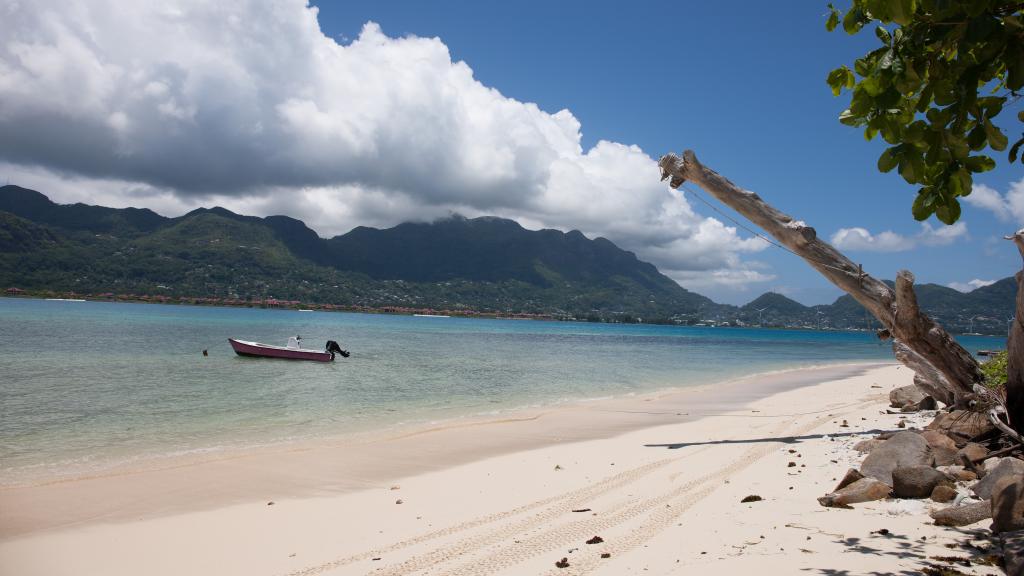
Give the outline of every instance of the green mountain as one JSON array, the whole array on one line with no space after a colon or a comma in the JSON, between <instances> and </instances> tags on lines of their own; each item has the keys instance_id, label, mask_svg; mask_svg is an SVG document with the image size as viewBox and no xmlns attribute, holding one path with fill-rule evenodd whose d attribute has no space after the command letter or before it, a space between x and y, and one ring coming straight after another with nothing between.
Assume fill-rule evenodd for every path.
<instances>
[{"instance_id":1,"label":"green mountain","mask_svg":"<svg viewBox=\"0 0 1024 576\"><path fill-rule=\"evenodd\" d=\"M1009 277L965 294L949 287L933 284L914 285L920 307L947 330L956 333L977 332L989 334L1006 334L1008 319L1014 315L1017 286L1014 277ZM878 325L850 295L844 295L836 300L832 305L822 308L831 326L843 328ZM894 282L886 281L890 286L894 286Z\"/></svg>"},{"instance_id":2,"label":"green mountain","mask_svg":"<svg viewBox=\"0 0 1024 576\"><path fill-rule=\"evenodd\" d=\"M873 328L878 324L850 295L842 296L830 305L808 307L771 291L740 307L720 304L684 289L650 265L604 238L588 239L578 231L526 230L514 221L490 217L469 219L457 216L430 223L405 223L385 230L360 226L343 235L324 240L302 222L285 216L256 217L239 215L222 208L198 209L178 218L167 218L145 209L56 204L38 192L14 186L0 187L0 288L92 294L131 294L180 298L193 297L251 301L271 298L350 307L459 310L492 313L530 313L579 318L629 321L637 319L691 324L701 322L794 327ZM950 331L1004 334L1016 297L1016 280L1010 277L966 294L933 283L915 286L921 307Z\"/></svg>"},{"instance_id":3,"label":"green mountain","mask_svg":"<svg viewBox=\"0 0 1024 576\"><path fill-rule=\"evenodd\" d=\"M38 192L8 185L0 190L0 286L85 293L150 294L245 299L273 298L349 306L466 309L488 312L527 312L589 317L666 319L675 314L693 314L703 306L716 306L709 299L685 290L654 267L603 238L590 240L578 231L526 230L513 221L489 217L470 219L457 216L432 223L408 223L384 230L362 227L330 239L322 239L300 221L282 216L260 218L235 214L222 208L199 209L177 218L166 218L147 210L56 204Z\"/></svg>"}]
</instances>

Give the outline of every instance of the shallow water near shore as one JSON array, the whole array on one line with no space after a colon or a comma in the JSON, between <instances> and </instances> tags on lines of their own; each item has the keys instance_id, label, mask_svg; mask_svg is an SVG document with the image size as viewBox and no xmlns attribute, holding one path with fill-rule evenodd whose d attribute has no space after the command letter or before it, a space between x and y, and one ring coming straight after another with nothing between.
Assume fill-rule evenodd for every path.
<instances>
[{"instance_id":1,"label":"shallow water near shore","mask_svg":"<svg viewBox=\"0 0 1024 576\"><path fill-rule=\"evenodd\" d=\"M240 449L262 445L343 435L465 416L497 414L511 409L711 383L758 372L841 362L892 360L890 349L868 332L848 332L626 325L474 319L92 302L69 302L0 298L0 484L15 484L82 475L153 458ZM299 333L306 347L320 349L328 339L338 340L353 356L329 364L252 359L235 356L226 340L230 337L279 344ZM968 350L1005 347L1004 338L962 337Z\"/></svg>"}]
</instances>

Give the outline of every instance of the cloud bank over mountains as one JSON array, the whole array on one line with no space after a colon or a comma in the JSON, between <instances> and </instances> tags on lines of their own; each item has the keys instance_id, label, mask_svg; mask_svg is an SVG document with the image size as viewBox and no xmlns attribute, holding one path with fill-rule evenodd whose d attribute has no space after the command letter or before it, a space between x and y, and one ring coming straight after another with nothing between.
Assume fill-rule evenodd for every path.
<instances>
[{"instance_id":1,"label":"cloud bank over mountains","mask_svg":"<svg viewBox=\"0 0 1024 576\"><path fill-rule=\"evenodd\" d=\"M638 147L602 140L586 151L581 146L581 124L568 109L550 113L531 103L514 100L479 82L466 62L454 62L440 38L392 38L370 21L349 44L340 44L320 31L316 10L301 0L266 2L35 0L0 4L6 25L0 28L0 177L42 191L63 202L145 206L168 214L215 203L246 214L286 214L306 221L324 236L342 233L356 225L390 226L406 220L430 220L453 212L509 216L529 227L577 228L590 236L604 235L689 286L731 285L772 279L764 267L743 258L766 247L759 239L741 239L734 228L696 214L683 196L661 184L655 161Z\"/></svg>"},{"instance_id":2,"label":"cloud bank over mountains","mask_svg":"<svg viewBox=\"0 0 1024 576\"><path fill-rule=\"evenodd\" d=\"M920 231L915 235L907 236L891 231L885 231L874 234L862 227L844 228L839 229L831 238L831 243L839 250L885 252L894 252L911 250L920 246L948 246L959 239L968 237L968 227L962 220L952 225L935 228L927 222L922 222Z\"/></svg>"}]
</instances>

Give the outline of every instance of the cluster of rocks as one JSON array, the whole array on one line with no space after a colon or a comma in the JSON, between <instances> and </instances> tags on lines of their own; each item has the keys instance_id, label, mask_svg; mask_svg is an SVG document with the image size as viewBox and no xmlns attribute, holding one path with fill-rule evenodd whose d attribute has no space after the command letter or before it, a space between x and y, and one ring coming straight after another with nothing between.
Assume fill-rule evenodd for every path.
<instances>
[{"instance_id":1,"label":"cluster of rocks","mask_svg":"<svg viewBox=\"0 0 1024 576\"><path fill-rule=\"evenodd\" d=\"M927 498L947 505L930 512L937 525L964 526L992 517L992 531L998 533L1024 530L1024 460L1009 456L990 455L989 449L977 440L993 436L991 423L981 414L962 411L940 412L926 429L883 433L855 445L854 449L867 454L858 469L850 469L834 491L818 499L822 506L848 508L851 504L889 498ZM904 411L916 411L932 405L914 386L913 390L897 389L890 396L893 406Z\"/></svg>"}]
</instances>

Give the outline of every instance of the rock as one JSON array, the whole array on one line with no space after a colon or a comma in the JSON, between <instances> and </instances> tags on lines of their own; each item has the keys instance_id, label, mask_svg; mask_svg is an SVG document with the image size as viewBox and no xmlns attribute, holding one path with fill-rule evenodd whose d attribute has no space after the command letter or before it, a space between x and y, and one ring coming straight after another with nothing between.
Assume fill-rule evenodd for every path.
<instances>
[{"instance_id":1,"label":"rock","mask_svg":"<svg viewBox=\"0 0 1024 576\"><path fill-rule=\"evenodd\" d=\"M954 478L958 481L968 482L972 482L978 480L978 475L974 472L966 469L958 472L954 474Z\"/></svg>"},{"instance_id":2,"label":"rock","mask_svg":"<svg viewBox=\"0 0 1024 576\"><path fill-rule=\"evenodd\" d=\"M990 472L1001 463L1002 458L998 457L992 457L985 459L982 463L982 470L986 473Z\"/></svg>"},{"instance_id":3,"label":"rock","mask_svg":"<svg viewBox=\"0 0 1024 576\"><path fill-rule=\"evenodd\" d=\"M853 449L861 453L868 453L875 448L885 442L884 440L872 439L867 440L863 440L854 445Z\"/></svg>"},{"instance_id":4,"label":"rock","mask_svg":"<svg viewBox=\"0 0 1024 576\"><path fill-rule=\"evenodd\" d=\"M874 478L862 478L843 488L817 499L820 505L827 507L846 507L850 504L877 500L886 498L892 489L886 484Z\"/></svg>"},{"instance_id":5,"label":"rock","mask_svg":"<svg viewBox=\"0 0 1024 576\"><path fill-rule=\"evenodd\" d=\"M917 405L920 401L924 399L925 395L916 385L907 385L893 389L889 395L891 407L901 409L907 406L912 406Z\"/></svg>"},{"instance_id":6,"label":"rock","mask_svg":"<svg viewBox=\"0 0 1024 576\"><path fill-rule=\"evenodd\" d=\"M1001 479L1005 477L1021 478L1024 474L1024 461L1010 457L1005 457L985 475L983 479L976 483L972 488L972 490L976 496L984 500L989 500L992 496L993 490L997 482Z\"/></svg>"},{"instance_id":7,"label":"rock","mask_svg":"<svg viewBox=\"0 0 1024 576\"><path fill-rule=\"evenodd\" d=\"M930 429L922 432L920 434L933 449L941 447L947 448L956 452L957 448L955 441L940 430Z\"/></svg>"},{"instance_id":8,"label":"rock","mask_svg":"<svg viewBox=\"0 0 1024 576\"><path fill-rule=\"evenodd\" d=\"M930 466L933 458L930 447L925 439L918 433L908 431L895 434L883 444L870 452L861 465L860 472L865 476L873 478L892 486L892 472L899 467L915 466L919 465Z\"/></svg>"},{"instance_id":9,"label":"rock","mask_svg":"<svg viewBox=\"0 0 1024 576\"><path fill-rule=\"evenodd\" d=\"M930 430L941 430L969 439L982 435L994 429L985 414L961 410L955 410L951 412L940 412L936 417L926 428Z\"/></svg>"},{"instance_id":10,"label":"rock","mask_svg":"<svg viewBox=\"0 0 1024 576\"><path fill-rule=\"evenodd\" d=\"M609 553L601 553L600 557L603 559L606 559L611 557L611 554Z\"/></svg>"},{"instance_id":11,"label":"rock","mask_svg":"<svg viewBox=\"0 0 1024 576\"><path fill-rule=\"evenodd\" d=\"M558 568L566 568L570 566L567 557L564 557L560 560L555 562L555 566Z\"/></svg>"},{"instance_id":12,"label":"rock","mask_svg":"<svg viewBox=\"0 0 1024 576\"><path fill-rule=\"evenodd\" d=\"M897 468L892 474L894 495L899 498L926 498L930 496L935 487L944 482L951 483L950 479L944 474L929 466L919 465Z\"/></svg>"},{"instance_id":13,"label":"rock","mask_svg":"<svg viewBox=\"0 0 1024 576\"><path fill-rule=\"evenodd\" d=\"M742 503L756 502L764 499L758 495L748 495L741 500L741 504Z\"/></svg>"},{"instance_id":14,"label":"rock","mask_svg":"<svg viewBox=\"0 0 1024 576\"><path fill-rule=\"evenodd\" d=\"M858 470L850 468L847 472L843 478L839 483L833 491L836 492L857 481L865 477Z\"/></svg>"},{"instance_id":15,"label":"rock","mask_svg":"<svg viewBox=\"0 0 1024 576\"><path fill-rule=\"evenodd\" d=\"M604 542L603 538L599 536L594 536L594 537L586 541L586 544L590 545L594 544L598 544Z\"/></svg>"},{"instance_id":16,"label":"rock","mask_svg":"<svg viewBox=\"0 0 1024 576\"><path fill-rule=\"evenodd\" d=\"M991 517L991 505L989 501L984 501L962 506L954 506L931 512L930 515L934 520L936 525L943 526L964 526L978 522L987 518Z\"/></svg>"},{"instance_id":17,"label":"rock","mask_svg":"<svg viewBox=\"0 0 1024 576\"><path fill-rule=\"evenodd\" d=\"M989 451L985 446L973 442L967 444L958 451L958 457L962 454L974 462L980 462L986 457Z\"/></svg>"},{"instance_id":18,"label":"rock","mask_svg":"<svg viewBox=\"0 0 1024 576\"><path fill-rule=\"evenodd\" d=\"M1020 530L1024 529L1024 476L1004 476L996 481L992 489L991 511L993 520L992 531L996 533Z\"/></svg>"},{"instance_id":19,"label":"rock","mask_svg":"<svg viewBox=\"0 0 1024 576\"><path fill-rule=\"evenodd\" d=\"M975 473L959 465L950 465L946 466L937 466L936 469L957 481L971 482L978 479Z\"/></svg>"},{"instance_id":20,"label":"rock","mask_svg":"<svg viewBox=\"0 0 1024 576\"><path fill-rule=\"evenodd\" d=\"M941 482L940 484L936 485L929 498L935 502L946 503L953 501L957 495L956 489L949 485Z\"/></svg>"},{"instance_id":21,"label":"rock","mask_svg":"<svg viewBox=\"0 0 1024 576\"><path fill-rule=\"evenodd\" d=\"M917 405L917 410L936 410L938 406L936 399L930 396L925 396Z\"/></svg>"},{"instance_id":22,"label":"rock","mask_svg":"<svg viewBox=\"0 0 1024 576\"><path fill-rule=\"evenodd\" d=\"M1007 576L1024 576L1024 530L1019 531L1005 532L1000 534L1003 552L1004 568Z\"/></svg>"},{"instance_id":23,"label":"rock","mask_svg":"<svg viewBox=\"0 0 1024 576\"><path fill-rule=\"evenodd\" d=\"M937 430L926 430L920 434L928 443L932 450L935 460L935 464L943 466L957 464L960 462L957 455L958 450L955 442L944 433Z\"/></svg>"}]
</instances>

